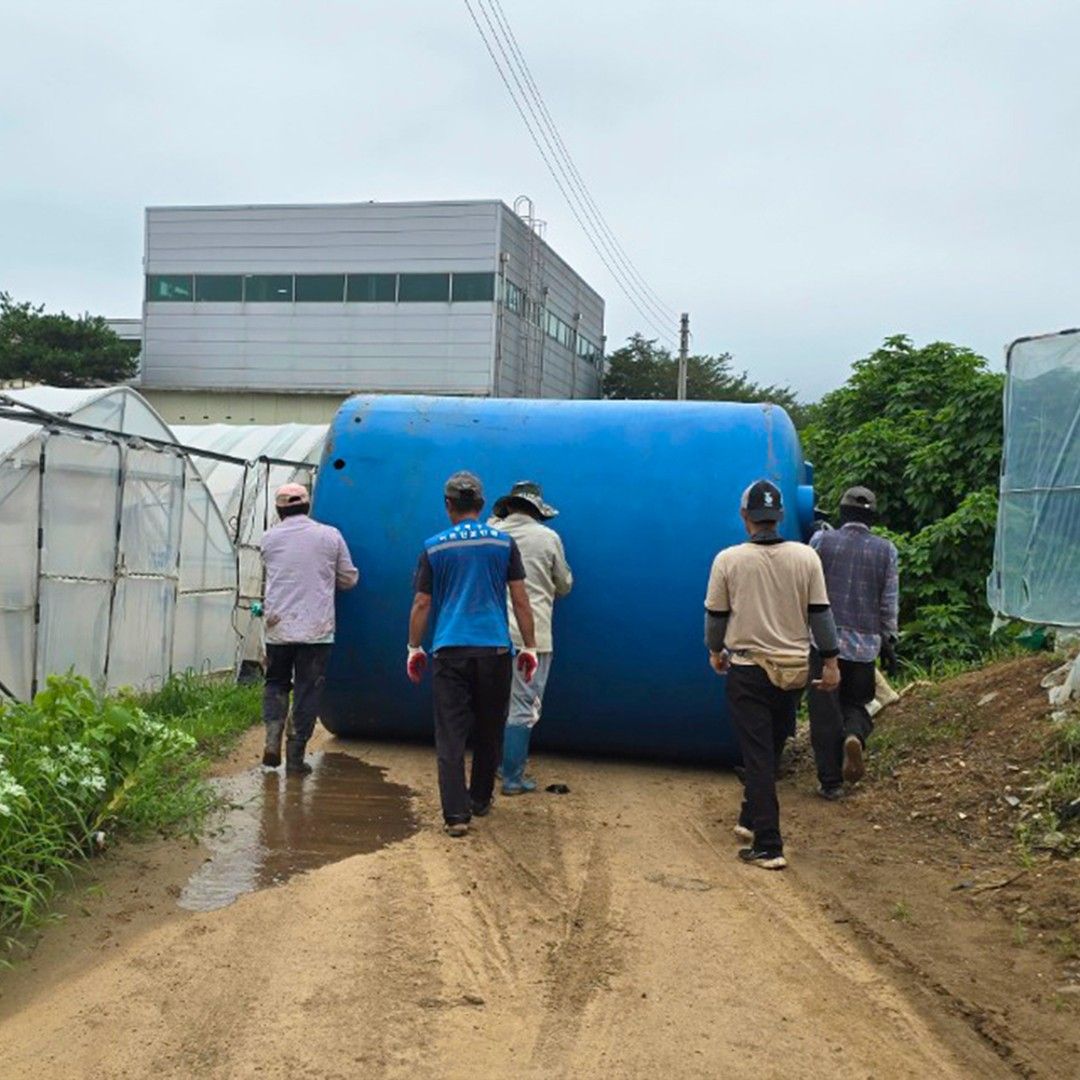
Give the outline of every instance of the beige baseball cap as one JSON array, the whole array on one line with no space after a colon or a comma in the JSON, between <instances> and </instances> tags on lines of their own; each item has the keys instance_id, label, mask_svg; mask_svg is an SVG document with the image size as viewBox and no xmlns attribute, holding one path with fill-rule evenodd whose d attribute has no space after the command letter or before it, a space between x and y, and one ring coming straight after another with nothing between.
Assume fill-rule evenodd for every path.
<instances>
[{"instance_id":1,"label":"beige baseball cap","mask_svg":"<svg viewBox=\"0 0 1080 1080\"><path fill-rule=\"evenodd\" d=\"M275 507L281 508L310 503L310 494L307 488L298 483L286 483L277 489L275 496Z\"/></svg>"}]
</instances>

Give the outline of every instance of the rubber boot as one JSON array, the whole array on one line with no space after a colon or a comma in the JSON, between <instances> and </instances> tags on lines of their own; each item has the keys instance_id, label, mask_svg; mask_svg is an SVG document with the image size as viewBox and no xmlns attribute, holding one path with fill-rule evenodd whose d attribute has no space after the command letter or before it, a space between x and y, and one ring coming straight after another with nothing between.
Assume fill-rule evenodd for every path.
<instances>
[{"instance_id":1,"label":"rubber boot","mask_svg":"<svg viewBox=\"0 0 1080 1080\"><path fill-rule=\"evenodd\" d=\"M285 724L284 720L266 722L265 727L266 735L262 763L264 767L277 768L281 763L281 753Z\"/></svg>"},{"instance_id":2,"label":"rubber boot","mask_svg":"<svg viewBox=\"0 0 1080 1080\"><path fill-rule=\"evenodd\" d=\"M503 779L502 794L508 796L517 795L533 791L537 788L535 782L525 777L524 772L527 761L531 730L527 725L509 725L504 730L502 771Z\"/></svg>"},{"instance_id":3,"label":"rubber boot","mask_svg":"<svg viewBox=\"0 0 1080 1080\"><path fill-rule=\"evenodd\" d=\"M305 762L304 757L306 746L306 741L291 737L286 740L286 775L307 775L313 771L311 766Z\"/></svg>"}]
</instances>

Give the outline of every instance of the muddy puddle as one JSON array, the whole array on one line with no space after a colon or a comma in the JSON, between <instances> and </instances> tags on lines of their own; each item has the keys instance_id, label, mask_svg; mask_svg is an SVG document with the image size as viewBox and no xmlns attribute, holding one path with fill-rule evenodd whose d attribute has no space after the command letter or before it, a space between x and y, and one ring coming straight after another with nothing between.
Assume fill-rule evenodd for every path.
<instances>
[{"instance_id":1,"label":"muddy puddle","mask_svg":"<svg viewBox=\"0 0 1080 1080\"><path fill-rule=\"evenodd\" d=\"M214 781L215 786L229 806L219 826L211 829L204 842L212 854L192 876L179 897L180 907L203 912L227 906L242 894L282 884L292 876L355 855L373 852L407 837L417 830L408 787L385 780L385 771L344 753L317 753L308 758L315 771L303 778L286 778L281 772L258 769Z\"/></svg>"}]
</instances>

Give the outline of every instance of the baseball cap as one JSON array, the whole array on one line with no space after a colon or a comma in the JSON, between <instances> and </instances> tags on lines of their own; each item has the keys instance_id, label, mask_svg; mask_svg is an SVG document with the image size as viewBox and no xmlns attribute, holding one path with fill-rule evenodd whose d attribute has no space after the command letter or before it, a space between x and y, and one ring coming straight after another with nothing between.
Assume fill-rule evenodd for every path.
<instances>
[{"instance_id":1,"label":"baseball cap","mask_svg":"<svg viewBox=\"0 0 1080 1080\"><path fill-rule=\"evenodd\" d=\"M876 511L876 496L870 489L860 486L854 486L846 491L843 495L840 502L841 507L855 507L871 511Z\"/></svg>"},{"instance_id":2,"label":"baseball cap","mask_svg":"<svg viewBox=\"0 0 1080 1080\"><path fill-rule=\"evenodd\" d=\"M448 498L456 498L470 494L478 500L483 500L484 496L482 483L476 475L468 471L463 470L454 473L447 480L444 486L444 495Z\"/></svg>"},{"instance_id":3,"label":"baseball cap","mask_svg":"<svg viewBox=\"0 0 1080 1080\"><path fill-rule=\"evenodd\" d=\"M741 501L741 509L747 512L749 519L754 522L779 521L783 516L783 508L781 492L776 485L766 480L759 480L747 487L743 493Z\"/></svg>"},{"instance_id":4,"label":"baseball cap","mask_svg":"<svg viewBox=\"0 0 1080 1080\"><path fill-rule=\"evenodd\" d=\"M291 506L310 503L310 494L304 486L298 483L286 483L277 489L275 496L275 507L284 508Z\"/></svg>"}]
</instances>

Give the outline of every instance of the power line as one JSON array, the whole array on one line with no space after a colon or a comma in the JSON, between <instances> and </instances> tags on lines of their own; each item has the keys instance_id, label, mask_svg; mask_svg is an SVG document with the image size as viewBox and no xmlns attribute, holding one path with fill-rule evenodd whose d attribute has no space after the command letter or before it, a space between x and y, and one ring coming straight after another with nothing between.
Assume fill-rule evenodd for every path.
<instances>
[{"instance_id":1,"label":"power line","mask_svg":"<svg viewBox=\"0 0 1080 1080\"><path fill-rule=\"evenodd\" d=\"M617 259L613 261L605 252L604 247L594 235L593 230L583 217L576 200L567 189L567 184L573 185L559 156L539 119L499 36L481 0L477 0L477 5L506 64L505 71L469 0L463 0L466 8L506 90L519 114L534 145L576 220L599 258L643 320L662 338L674 345L673 333L663 327L663 319L650 312L651 306L642 300L632 281L628 280ZM541 142L542 137L556 161L554 165ZM518 86L518 93L513 89L506 71ZM526 111L526 107L532 115L532 121ZM567 182L559 176L561 171Z\"/></svg>"},{"instance_id":2,"label":"power line","mask_svg":"<svg viewBox=\"0 0 1080 1080\"><path fill-rule=\"evenodd\" d=\"M654 331L672 341L670 334L663 328L665 320L650 313L648 304L643 304L618 262L605 253L597 239L590 224L584 220L575 196L567 188L572 182L544 127L540 121L515 67L507 54L506 48L481 0L477 0L477 5L491 33L491 37L503 58L503 63L499 62L491 48L489 39L474 16L474 23L479 30L490 55L537 149L578 223L596 252L621 289L637 310L639 314ZM518 92L514 92L506 76L507 70L517 86ZM466 6L473 15L469 0L465 0ZM540 137L547 146L547 152L540 144ZM525 114L525 107L530 112L532 120Z\"/></svg>"},{"instance_id":3,"label":"power line","mask_svg":"<svg viewBox=\"0 0 1080 1080\"><path fill-rule=\"evenodd\" d=\"M554 140L587 208L591 210L594 221L602 237L606 237L614 256L618 258L625 270L650 302L651 310L674 322L677 318L674 310L666 305L649 285L621 244L591 193L560 133L558 127L534 78L499 0L488 0L519 67Z\"/></svg>"}]
</instances>

